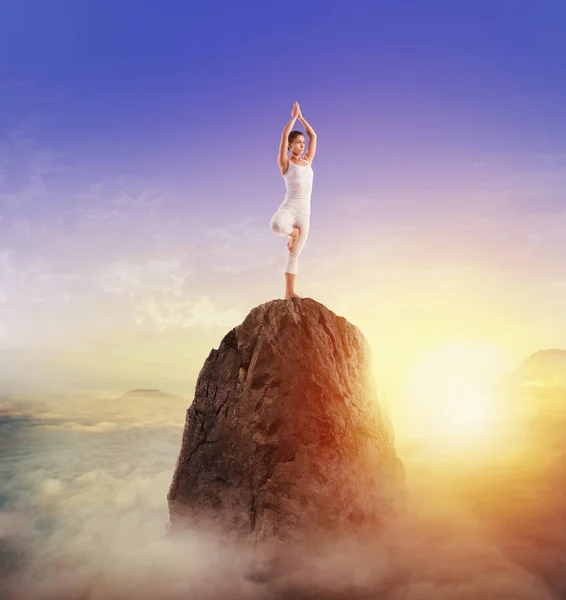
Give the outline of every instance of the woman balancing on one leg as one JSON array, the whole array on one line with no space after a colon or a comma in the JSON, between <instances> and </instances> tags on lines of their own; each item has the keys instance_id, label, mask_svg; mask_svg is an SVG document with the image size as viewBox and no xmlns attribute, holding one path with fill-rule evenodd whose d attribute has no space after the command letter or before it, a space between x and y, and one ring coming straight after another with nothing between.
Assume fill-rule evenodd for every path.
<instances>
[{"instance_id":1,"label":"woman balancing on one leg","mask_svg":"<svg viewBox=\"0 0 566 600\"><path fill-rule=\"evenodd\" d=\"M317 135L312 128L302 116L298 102L295 102L292 109L292 118L285 127L282 134L278 158L278 165L286 185L286 194L284 200L272 218L270 224L271 229L277 236L289 236L287 247L289 252L285 269L285 299L302 297L295 294L295 283L298 266L298 258L305 244L308 235L310 216L310 202L313 179L312 163L316 150ZM305 146L305 137L300 131L292 130L297 117L303 125L309 137L309 144L307 153L302 157Z\"/></svg>"}]
</instances>

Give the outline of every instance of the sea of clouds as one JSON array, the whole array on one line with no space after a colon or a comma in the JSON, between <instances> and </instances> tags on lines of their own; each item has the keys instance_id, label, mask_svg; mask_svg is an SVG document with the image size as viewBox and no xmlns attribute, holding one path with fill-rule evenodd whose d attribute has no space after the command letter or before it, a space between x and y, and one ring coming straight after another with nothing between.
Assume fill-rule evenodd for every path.
<instances>
[{"instance_id":1,"label":"sea of clouds","mask_svg":"<svg viewBox=\"0 0 566 600\"><path fill-rule=\"evenodd\" d=\"M560 598L565 589L552 570L560 556L555 550L550 555L544 539L505 537L472 511L472 505L450 494L450 483L421 486L412 492L408 510L397 522L387 525L380 539L362 542L342 539L308 554L296 550L270 570L258 566L258 557L250 547L189 530L184 537L167 536L168 509L166 497L178 456L188 400L175 397L127 397L85 394L69 396L3 397L0 402L0 598L10 600L195 599L312 599L316 598L410 600L545 599ZM560 539L559 548L566 548L564 533L554 532ZM262 569L270 576L258 576Z\"/></svg>"}]
</instances>

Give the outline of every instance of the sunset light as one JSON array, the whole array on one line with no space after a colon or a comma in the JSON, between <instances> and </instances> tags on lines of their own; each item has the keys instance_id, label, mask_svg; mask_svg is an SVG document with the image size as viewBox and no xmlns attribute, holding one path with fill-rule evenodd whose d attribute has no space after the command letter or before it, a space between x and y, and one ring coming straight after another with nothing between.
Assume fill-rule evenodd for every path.
<instances>
[{"instance_id":1,"label":"sunset light","mask_svg":"<svg viewBox=\"0 0 566 600\"><path fill-rule=\"evenodd\" d=\"M375 2L100 2L15 0L1 3L0 41L0 600L206 599L435 600L566 600L566 125L566 2L436 0Z\"/></svg>"},{"instance_id":2,"label":"sunset light","mask_svg":"<svg viewBox=\"0 0 566 600\"><path fill-rule=\"evenodd\" d=\"M452 448L470 442L491 445L502 432L502 422L506 406L497 393L497 380L505 374L506 360L497 348L475 342L460 342L439 348L429 353L413 371L408 378L403 397L404 415L400 427L408 436L427 441L428 446L450 441Z\"/></svg>"}]
</instances>

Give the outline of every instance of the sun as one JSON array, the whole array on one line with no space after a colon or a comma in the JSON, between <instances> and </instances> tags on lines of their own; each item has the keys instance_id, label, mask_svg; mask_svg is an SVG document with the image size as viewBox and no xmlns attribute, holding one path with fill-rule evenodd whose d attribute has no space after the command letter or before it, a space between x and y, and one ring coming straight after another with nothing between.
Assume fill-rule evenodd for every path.
<instances>
[{"instance_id":1,"label":"sun","mask_svg":"<svg viewBox=\"0 0 566 600\"><path fill-rule=\"evenodd\" d=\"M498 397L495 382L505 371L506 359L497 348L476 342L459 342L432 350L414 367L407 377L402 396L402 427L404 434L415 440L424 441L430 447L438 446L447 451L455 450L459 447L486 448L494 442L503 428L503 406Z\"/></svg>"},{"instance_id":2,"label":"sun","mask_svg":"<svg viewBox=\"0 0 566 600\"><path fill-rule=\"evenodd\" d=\"M430 394L434 396L432 417L437 419L437 427L446 435L450 436L481 437L487 434L492 427L495 415L495 401L492 393L487 386L483 386L476 381L462 377L457 377L452 380L442 381L430 389Z\"/></svg>"}]
</instances>

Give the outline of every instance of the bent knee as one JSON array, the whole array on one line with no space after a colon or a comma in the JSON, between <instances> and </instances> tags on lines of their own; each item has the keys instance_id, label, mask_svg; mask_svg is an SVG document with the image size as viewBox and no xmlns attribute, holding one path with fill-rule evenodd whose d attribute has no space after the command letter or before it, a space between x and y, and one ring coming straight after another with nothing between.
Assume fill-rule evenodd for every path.
<instances>
[{"instance_id":1,"label":"bent knee","mask_svg":"<svg viewBox=\"0 0 566 600\"><path fill-rule=\"evenodd\" d=\"M270 227L272 231L275 235L283 236L284 235L288 235L292 232L293 228L291 225L286 224L282 223L275 215L270 222Z\"/></svg>"}]
</instances>

